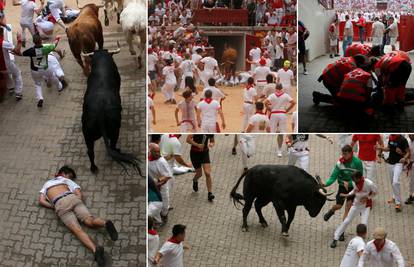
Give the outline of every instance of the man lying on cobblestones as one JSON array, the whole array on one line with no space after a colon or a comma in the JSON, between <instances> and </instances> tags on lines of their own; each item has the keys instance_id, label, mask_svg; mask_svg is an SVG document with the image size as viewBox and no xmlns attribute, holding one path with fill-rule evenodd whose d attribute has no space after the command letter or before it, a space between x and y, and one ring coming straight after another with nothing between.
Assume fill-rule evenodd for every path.
<instances>
[{"instance_id":1,"label":"man lying on cobblestones","mask_svg":"<svg viewBox=\"0 0 414 267\"><path fill-rule=\"evenodd\" d=\"M62 221L75 235L82 243L84 245L93 252L99 267L105 266L104 251L104 247L95 244L87 234L81 227L78 220L85 224L88 227L92 228L105 227L111 238L115 242L118 238L118 233L112 221L94 217L90 213L82 200L82 195L80 186L73 181L76 179L76 174L74 170L67 166L63 166L58 172L55 177L47 181L40 191L39 204L47 208L54 209L58 216Z\"/></svg>"}]
</instances>

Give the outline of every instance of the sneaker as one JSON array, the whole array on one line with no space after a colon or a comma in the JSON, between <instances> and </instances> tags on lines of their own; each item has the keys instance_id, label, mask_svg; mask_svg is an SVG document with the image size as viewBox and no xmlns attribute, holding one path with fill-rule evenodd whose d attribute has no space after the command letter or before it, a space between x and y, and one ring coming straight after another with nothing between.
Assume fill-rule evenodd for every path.
<instances>
[{"instance_id":1,"label":"sneaker","mask_svg":"<svg viewBox=\"0 0 414 267\"><path fill-rule=\"evenodd\" d=\"M237 148L232 148L232 155L236 155L237 154L236 149Z\"/></svg>"},{"instance_id":2,"label":"sneaker","mask_svg":"<svg viewBox=\"0 0 414 267\"><path fill-rule=\"evenodd\" d=\"M331 58L333 58L333 55L331 54L328 56Z\"/></svg>"},{"instance_id":3,"label":"sneaker","mask_svg":"<svg viewBox=\"0 0 414 267\"><path fill-rule=\"evenodd\" d=\"M101 246L97 246L94 254L95 258L95 260L97 263L99 267L105 267L104 249L102 246Z\"/></svg>"},{"instance_id":4,"label":"sneaker","mask_svg":"<svg viewBox=\"0 0 414 267\"><path fill-rule=\"evenodd\" d=\"M337 246L337 240L333 240L331 244L330 245L331 248L336 248Z\"/></svg>"},{"instance_id":5,"label":"sneaker","mask_svg":"<svg viewBox=\"0 0 414 267\"><path fill-rule=\"evenodd\" d=\"M10 88L9 91L9 95L13 95L15 90L15 88Z\"/></svg>"},{"instance_id":6,"label":"sneaker","mask_svg":"<svg viewBox=\"0 0 414 267\"><path fill-rule=\"evenodd\" d=\"M42 106L43 108L43 104L44 100L42 99L41 98L38 102L37 107L41 108Z\"/></svg>"},{"instance_id":7,"label":"sneaker","mask_svg":"<svg viewBox=\"0 0 414 267\"><path fill-rule=\"evenodd\" d=\"M213 194L214 193L209 192L208 195L208 201L212 202L215 197Z\"/></svg>"},{"instance_id":8,"label":"sneaker","mask_svg":"<svg viewBox=\"0 0 414 267\"><path fill-rule=\"evenodd\" d=\"M401 212L401 205L400 204L396 204L395 207L396 212Z\"/></svg>"},{"instance_id":9,"label":"sneaker","mask_svg":"<svg viewBox=\"0 0 414 267\"><path fill-rule=\"evenodd\" d=\"M15 94L16 101L20 101L23 97L23 95L21 94Z\"/></svg>"},{"instance_id":10,"label":"sneaker","mask_svg":"<svg viewBox=\"0 0 414 267\"><path fill-rule=\"evenodd\" d=\"M67 89L68 83L67 84L66 80L62 79L61 84L62 84L62 88L58 90L58 92L62 92L66 87Z\"/></svg>"},{"instance_id":11,"label":"sneaker","mask_svg":"<svg viewBox=\"0 0 414 267\"><path fill-rule=\"evenodd\" d=\"M193 188L194 192L198 192L198 181L193 181Z\"/></svg>"},{"instance_id":12,"label":"sneaker","mask_svg":"<svg viewBox=\"0 0 414 267\"><path fill-rule=\"evenodd\" d=\"M308 75L308 72L305 70L303 73L303 75Z\"/></svg>"},{"instance_id":13,"label":"sneaker","mask_svg":"<svg viewBox=\"0 0 414 267\"><path fill-rule=\"evenodd\" d=\"M277 154L278 157L282 157L283 155L282 156L282 151L278 151Z\"/></svg>"},{"instance_id":14,"label":"sneaker","mask_svg":"<svg viewBox=\"0 0 414 267\"><path fill-rule=\"evenodd\" d=\"M345 237L343 232L339 238L339 241L345 241Z\"/></svg>"},{"instance_id":15,"label":"sneaker","mask_svg":"<svg viewBox=\"0 0 414 267\"><path fill-rule=\"evenodd\" d=\"M335 212L331 210L329 210L324 216L324 220L327 221L333 216Z\"/></svg>"},{"instance_id":16,"label":"sneaker","mask_svg":"<svg viewBox=\"0 0 414 267\"><path fill-rule=\"evenodd\" d=\"M112 221L108 220L107 222L106 220L105 227L106 229L111 238L112 241L114 241L118 240L118 233Z\"/></svg>"},{"instance_id":17,"label":"sneaker","mask_svg":"<svg viewBox=\"0 0 414 267\"><path fill-rule=\"evenodd\" d=\"M410 198L409 196L405 202L405 204L407 204L408 205L413 203L414 201L414 196L410 196Z\"/></svg>"}]
</instances>

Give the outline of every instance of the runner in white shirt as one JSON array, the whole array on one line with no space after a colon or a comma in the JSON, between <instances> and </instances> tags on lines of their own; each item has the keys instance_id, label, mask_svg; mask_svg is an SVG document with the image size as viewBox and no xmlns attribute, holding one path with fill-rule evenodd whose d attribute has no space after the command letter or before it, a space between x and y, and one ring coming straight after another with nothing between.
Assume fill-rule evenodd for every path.
<instances>
[{"instance_id":1,"label":"runner in white shirt","mask_svg":"<svg viewBox=\"0 0 414 267\"><path fill-rule=\"evenodd\" d=\"M162 73L165 78L165 82L161 89L162 93L163 93L166 99L165 103L169 103L176 104L175 96L174 94L174 90L177 84L177 80L175 74L175 68L173 64L173 60L169 59L167 60L166 61L167 65L163 68Z\"/></svg>"},{"instance_id":2,"label":"runner in white shirt","mask_svg":"<svg viewBox=\"0 0 414 267\"><path fill-rule=\"evenodd\" d=\"M194 51L196 52L192 54L192 58L191 59L193 62L194 63L196 72L195 73L195 84L198 85L200 84L200 74L201 72L198 67L199 63L202 58L201 54L203 50L201 49L203 48L198 48Z\"/></svg>"},{"instance_id":3,"label":"runner in white shirt","mask_svg":"<svg viewBox=\"0 0 414 267\"><path fill-rule=\"evenodd\" d=\"M277 77L277 83L281 83L283 86L284 91L288 93L290 95L292 95L292 83L294 80L294 75L292 70L290 70L290 61L286 60L284 63L283 68L279 69L277 72L278 76Z\"/></svg>"},{"instance_id":4,"label":"runner in white shirt","mask_svg":"<svg viewBox=\"0 0 414 267\"><path fill-rule=\"evenodd\" d=\"M21 35L17 33L17 46L15 47L11 42L4 40L4 29L2 26L0 29L0 38L3 39L2 46L2 51L4 60L7 70L10 75L8 75L7 87L11 93L13 89L13 82L14 84L14 92L16 100L17 101L21 100L23 96L22 94L23 82L21 72L19 68L15 62L11 60L10 55L11 52L17 54L17 55L21 54L21 50L22 44Z\"/></svg>"},{"instance_id":5,"label":"runner in white shirt","mask_svg":"<svg viewBox=\"0 0 414 267\"><path fill-rule=\"evenodd\" d=\"M154 104L152 98L149 96L147 96L147 112L148 116L147 118L148 132L151 133L153 132L151 125L154 124L155 126L156 122L156 116Z\"/></svg>"},{"instance_id":6,"label":"runner in white shirt","mask_svg":"<svg viewBox=\"0 0 414 267\"><path fill-rule=\"evenodd\" d=\"M356 230L357 236L352 239L351 240L348 245L345 252L341 262L340 267L356 267L358 264L359 260L363 253L365 248L365 243L364 239L366 238L367 230L367 226L364 224L358 224L356 228Z\"/></svg>"},{"instance_id":7,"label":"runner in white shirt","mask_svg":"<svg viewBox=\"0 0 414 267\"><path fill-rule=\"evenodd\" d=\"M174 175L174 169L182 167L189 168L193 167L183 159L182 154L182 145L179 139L182 135L170 134L164 134L161 136L160 147L162 156L166 159L169 164L170 168L173 172ZM169 191L172 192L173 188L173 183L170 183Z\"/></svg>"},{"instance_id":8,"label":"runner in white shirt","mask_svg":"<svg viewBox=\"0 0 414 267\"><path fill-rule=\"evenodd\" d=\"M151 87L151 91L154 93L157 87L157 76L156 65L158 61L158 57L156 53L154 53L152 48L148 48L148 57L147 55L148 69L149 79Z\"/></svg>"},{"instance_id":9,"label":"runner in white shirt","mask_svg":"<svg viewBox=\"0 0 414 267\"><path fill-rule=\"evenodd\" d=\"M166 241L160 249L156 255L153 263L158 264L161 260L164 267L183 267L183 261L184 249L189 249L188 245L183 244L185 237L185 232L186 226L182 225L174 225L172 230L173 236Z\"/></svg>"},{"instance_id":10,"label":"runner in white shirt","mask_svg":"<svg viewBox=\"0 0 414 267\"><path fill-rule=\"evenodd\" d=\"M200 95L204 96L205 92L208 90L212 91L212 99L216 100L217 102L221 103L221 101L225 99L225 95L219 88L215 87L216 81L214 78L210 78L208 81L208 86L204 88L202 94Z\"/></svg>"},{"instance_id":11,"label":"runner in white shirt","mask_svg":"<svg viewBox=\"0 0 414 267\"><path fill-rule=\"evenodd\" d=\"M217 114L220 115L222 123L222 128L225 129L225 124L224 117L223 113L221 109L220 103L212 99L212 91L206 90L204 97L205 97L202 101L198 103L197 108L197 121L202 133L214 133L219 132L217 120Z\"/></svg>"},{"instance_id":12,"label":"runner in white shirt","mask_svg":"<svg viewBox=\"0 0 414 267\"><path fill-rule=\"evenodd\" d=\"M21 3L21 12L20 23L22 30L22 35L23 47L25 47L26 37L26 29L29 30L29 31L32 36L36 33L35 30L33 22L33 17L35 12L38 16L39 15L43 7L44 2L43 0L39 1L41 2L41 6L39 7L38 8L34 0L22 0Z\"/></svg>"},{"instance_id":13,"label":"runner in white shirt","mask_svg":"<svg viewBox=\"0 0 414 267\"><path fill-rule=\"evenodd\" d=\"M164 221L165 221L168 215L168 211L169 211L172 192L169 192L169 185L170 181L173 177L172 171L166 159L161 156L160 149L158 145L154 143L150 143L149 146L148 169L148 175L154 179L160 187L160 194L161 192L163 207L162 205L161 215Z\"/></svg>"},{"instance_id":14,"label":"runner in white shirt","mask_svg":"<svg viewBox=\"0 0 414 267\"><path fill-rule=\"evenodd\" d=\"M203 57L200 61L204 66L203 70L200 75L200 77L206 87L208 85L208 81L210 78L214 78L215 74L215 71L219 72L218 66L218 62L217 61L214 57L210 56L214 54L215 53L211 51L209 56Z\"/></svg>"},{"instance_id":15,"label":"runner in white shirt","mask_svg":"<svg viewBox=\"0 0 414 267\"><path fill-rule=\"evenodd\" d=\"M183 133L188 133L188 132L192 133L197 131L196 122L196 106L197 106L193 98L192 92L189 90L185 90L182 95L184 99L177 106L175 112L175 117L177 125L178 126L180 126L180 132ZM181 120L179 120L179 118L178 113L181 112Z\"/></svg>"},{"instance_id":16,"label":"runner in white shirt","mask_svg":"<svg viewBox=\"0 0 414 267\"><path fill-rule=\"evenodd\" d=\"M271 70L270 67L266 66L266 60L265 58L261 58L259 62L260 66L256 67L254 71L253 72L253 77L257 86L257 93L261 98L264 94L264 89L267 83L267 78L266 80L267 75L271 74Z\"/></svg>"},{"instance_id":17,"label":"runner in white shirt","mask_svg":"<svg viewBox=\"0 0 414 267\"><path fill-rule=\"evenodd\" d=\"M185 78L188 77L194 77L195 67L194 62L190 59L190 55L189 54L185 54L185 60L180 63L179 68L181 69L182 75L180 86L180 89L184 89L185 87Z\"/></svg>"},{"instance_id":18,"label":"runner in white shirt","mask_svg":"<svg viewBox=\"0 0 414 267\"><path fill-rule=\"evenodd\" d=\"M249 51L249 55L250 59L248 61L251 65L251 72L255 72L254 71L258 65L261 55L261 49L253 42L250 44L254 47Z\"/></svg>"},{"instance_id":19,"label":"runner in white shirt","mask_svg":"<svg viewBox=\"0 0 414 267\"><path fill-rule=\"evenodd\" d=\"M274 93L276 89L276 83L274 81L274 76L272 74L268 74L266 77L267 84L265 85L263 93L263 97L266 98L270 95Z\"/></svg>"},{"instance_id":20,"label":"runner in white shirt","mask_svg":"<svg viewBox=\"0 0 414 267\"><path fill-rule=\"evenodd\" d=\"M240 134L242 135L238 135L239 139L239 144L242 157L242 164L245 172L248 170L248 158L252 157L254 155L255 151L255 135L251 134Z\"/></svg>"},{"instance_id":21,"label":"runner in white shirt","mask_svg":"<svg viewBox=\"0 0 414 267\"><path fill-rule=\"evenodd\" d=\"M374 22L372 25L372 30L371 34L372 38L372 46L378 45L382 45L383 37L385 29L385 28L384 24L381 21L380 22L378 17L375 17Z\"/></svg>"},{"instance_id":22,"label":"runner in white shirt","mask_svg":"<svg viewBox=\"0 0 414 267\"><path fill-rule=\"evenodd\" d=\"M254 81L252 77L249 77L246 87L243 91L243 118L241 131L243 132L246 128L248 124L250 117L253 116L254 112L254 105L257 100L257 92L255 88L254 87Z\"/></svg>"},{"instance_id":23,"label":"runner in white shirt","mask_svg":"<svg viewBox=\"0 0 414 267\"><path fill-rule=\"evenodd\" d=\"M414 162L414 134L409 134L408 137L410 152L410 163L409 163L407 168L409 173L409 196L405 202L407 205L414 203L414 171L412 168L412 166Z\"/></svg>"},{"instance_id":24,"label":"runner in white shirt","mask_svg":"<svg viewBox=\"0 0 414 267\"><path fill-rule=\"evenodd\" d=\"M246 133L270 133L270 121L268 117L264 112L263 114L264 104L261 102L257 102L255 103L256 109L256 113L252 116L250 117L248 125L246 129L245 130Z\"/></svg>"},{"instance_id":25,"label":"runner in white shirt","mask_svg":"<svg viewBox=\"0 0 414 267\"><path fill-rule=\"evenodd\" d=\"M62 21L61 16L65 16L66 14L65 5L64 0L47 0L47 4L49 7L49 9L51 14L54 18L57 24L62 27L65 31L66 33L66 27L64 22Z\"/></svg>"},{"instance_id":26,"label":"runner in white shirt","mask_svg":"<svg viewBox=\"0 0 414 267\"><path fill-rule=\"evenodd\" d=\"M274 133L278 132L283 133L287 132L287 113L293 108L296 103L288 94L283 91L283 87L281 84L277 84L275 93L270 95L264 102L267 108L271 110L270 121L271 132Z\"/></svg>"},{"instance_id":27,"label":"runner in white shirt","mask_svg":"<svg viewBox=\"0 0 414 267\"><path fill-rule=\"evenodd\" d=\"M154 267L157 266L153 264L154 259L157 252L159 248L159 236L157 232L154 228L154 219L150 217L148 219L148 231L147 235L148 243L148 257L147 264L148 262L148 267Z\"/></svg>"},{"instance_id":28,"label":"runner in white shirt","mask_svg":"<svg viewBox=\"0 0 414 267\"><path fill-rule=\"evenodd\" d=\"M397 39L399 35L398 28L398 22L392 16L389 20L390 25L386 30L388 33L390 40L390 44L392 48L392 51L396 50L396 45Z\"/></svg>"},{"instance_id":29,"label":"runner in white shirt","mask_svg":"<svg viewBox=\"0 0 414 267\"><path fill-rule=\"evenodd\" d=\"M367 243L361 258L358 263L358 267L370 266L373 267L405 267L405 262L401 253L397 245L392 241L386 238L387 234L384 228L379 227L374 230L374 235L373 233L374 240L372 240Z\"/></svg>"},{"instance_id":30,"label":"runner in white shirt","mask_svg":"<svg viewBox=\"0 0 414 267\"><path fill-rule=\"evenodd\" d=\"M372 207L372 198L378 193L377 187L372 181L363 177L361 172L356 171L352 177L353 190L347 194L341 194L342 197L348 198L354 196L353 204L349 211L347 216L341 224L335 231L333 240L331 244L331 248L335 248L340 237L345 231L347 227L352 221L354 217L360 214L361 216L361 223L367 225L370 211Z\"/></svg>"}]
</instances>

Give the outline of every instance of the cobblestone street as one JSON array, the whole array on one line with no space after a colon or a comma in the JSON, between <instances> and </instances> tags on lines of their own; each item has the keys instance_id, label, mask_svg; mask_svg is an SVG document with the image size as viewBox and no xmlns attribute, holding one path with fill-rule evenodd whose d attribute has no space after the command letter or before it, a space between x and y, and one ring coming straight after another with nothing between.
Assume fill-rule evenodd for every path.
<instances>
[{"instance_id":1,"label":"cobblestone street","mask_svg":"<svg viewBox=\"0 0 414 267\"><path fill-rule=\"evenodd\" d=\"M0 266L96 266L93 255L68 230L52 211L38 205L38 193L45 181L54 175L58 168L65 164L69 164L73 166L78 175L77 183L81 186L86 203L93 215L113 220L119 232L119 241L112 242L105 230L87 230L93 239L104 246L109 262L108 266L144 266L146 254L146 233L145 179L135 174L128 175L122 172L122 168L107 156L102 139L95 143L96 163L100 171L96 176L89 171L89 161L81 130L81 119L83 96L86 89L86 79L70 51L65 37L59 46L66 49L66 56L62 62L69 85L60 95L55 89L44 86L45 103L42 109L37 108L34 93L34 85L30 75L29 59L17 57L16 61L22 71L24 82L23 100L17 103L12 96L7 96L4 102L0 103L0 257ZM141 168L145 170L146 127L145 98L145 70L138 70L133 58L129 53L123 33L104 33L105 48L114 49L119 41L121 46L121 54L113 55L121 75L122 123L118 147L122 151L136 153L142 161Z\"/></svg>"},{"instance_id":2,"label":"cobblestone street","mask_svg":"<svg viewBox=\"0 0 414 267\"><path fill-rule=\"evenodd\" d=\"M176 176L172 198L172 205L174 209L170 212L167 224L158 230L160 234L160 246L171 234L172 225L180 223L186 225L186 242L192 248L184 253L184 266L266 266L303 267L307 266L324 267L338 266L343 255L347 244L354 235L355 229L360 219L356 218L346 230L346 242L339 242L337 249L331 249L329 245L333 237L333 232L342 219L342 211L338 212L326 223L323 219L323 215L331 206L333 202L327 202L316 218L311 218L303 207L298 208L287 238L281 238L281 227L274 209L270 204L263 209L263 213L269 224L269 228L262 228L258 221L257 213L252 209L248 216L249 232L241 232L242 212L235 208L229 196L231 190L240 176L243 170L239 147L236 156L231 155L234 136L216 136L216 145L210 151L212 165L213 191L216 197L213 203L208 202L204 176L199 181L199 193L194 193L192 189L192 173ZM409 267L414 265L414 246L412 240L414 233L413 223L414 219L414 206L402 205L402 213L396 213L393 206L386 204L391 189L386 164L377 165L377 181L379 193L374 200L374 207L369 219L368 232L368 240L372 240L372 233L375 227L382 226L388 231L388 238L396 242ZM327 179L340 155L338 143L330 144L327 140L312 136L310 140L310 171L312 175L319 174L323 181ZM262 135L256 137L256 154L249 159L249 167L259 164L287 164L286 149L282 158L277 157L276 136ZM405 173L401 177L401 191L404 201L408 196L408 180ZM183 144L185 160L189 161L189 145L185 143L185 135L180 138ZM336 184L328 188L329 193L336 190ZM243 187L243 183L238 188L239 193ZM336 142L338 137L332 136Z\"/></svg>"}]
</instances>

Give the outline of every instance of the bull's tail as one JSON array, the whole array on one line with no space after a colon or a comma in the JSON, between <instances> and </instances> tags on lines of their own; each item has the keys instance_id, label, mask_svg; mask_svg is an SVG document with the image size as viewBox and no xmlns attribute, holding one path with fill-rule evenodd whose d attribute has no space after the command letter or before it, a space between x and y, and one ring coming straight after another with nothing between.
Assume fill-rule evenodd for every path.
<instances>
[{"instance_id":1,"label":"bull's tail","mask_svg":"<svg viewBox=\"0 0 414 267\"><path fill-rule=\"evenodd\" d=\"M244 200L244 196L236 192L239 185L243 178L246 176L247 172L243 172L243 173L238 180L236 184L233 188L230 194L230 196L233 200L234 205L237 209L237 207L236 203L238 203L244 206L244 203L241 202L241 200Z\"/></svg>"}]
</instances>

